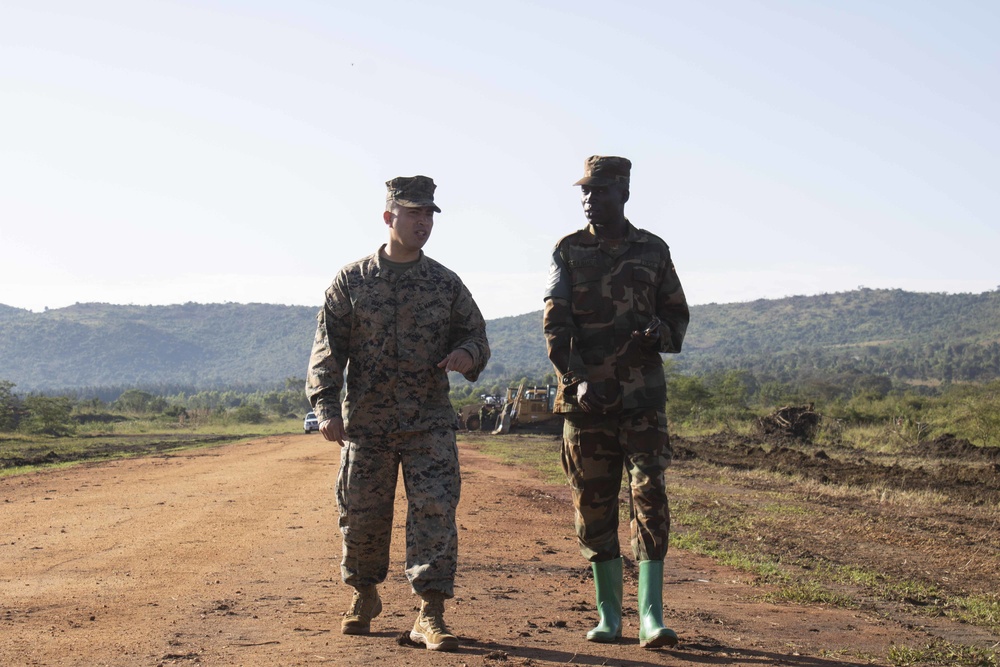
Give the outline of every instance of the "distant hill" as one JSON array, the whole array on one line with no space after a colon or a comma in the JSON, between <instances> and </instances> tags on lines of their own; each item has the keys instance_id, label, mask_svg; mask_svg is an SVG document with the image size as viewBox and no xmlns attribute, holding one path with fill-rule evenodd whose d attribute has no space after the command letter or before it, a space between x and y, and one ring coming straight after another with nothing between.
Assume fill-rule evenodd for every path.
<instances>
[{"instance_id":1,"label":"distant hill","mask_svg":"<svg viewBox=\"0 0 1000 667\"><path fill-rule=\"evenodd\" d=\"M304 377L315 324L316 308L256 304L188 304L165 306L126 306L90 303L36 313L0 308L0 378L15 382L17 392L103 386L143 386L178 385L205 388L239 385L271 385L291 376Z\"/></svg>"},{"instance_id":2,"label":"distant hill","mask_svg":"<svg viewBox=\"0 0 1000 667\"><path fill-rule=\"evenodd\" d=\"M713 304L697 307L693 313L692 332L681 356L680 368L700 374L719 369L742 368L763 376L783 380L809 373L864 373L888 376L902 382L983 381L1000 378L1000 291L971 294L915 293L898 290L861 289L849 292L731 304Z\"/></svg>"},{"instance_id":3,"label":"distant hill","mask_svg":"<svg viewBox=\"0 0 1000 667\"><path fill-rule=\"evenodd\" d=\"M1000 291L972 294L911 293L900 290L861 289L850 292L726 304L692 306L692 317L681 355L666 355L679 372L702 374L737 369L749 371L763 379L787 381L818 374L828 376L868 374L887 376L898 382L985 381L1000 378ZM540 375L550 371L541 334L541 312L490 321L490 341L498 351L496 363L524 375Z\"/></svg>"},{"instance_id":4,"label":"distant hill","mask_svg":"<svg viewBox=\"0 0 1000 667\"><path fill-rule=\"evenodd\" d=\"M944 294L862 289L850 292L692 307L692 321L682 354L669 357L680 371L701 374L739 368L766 378L784 380L807 374L863 373L885 375L902 382L980 381L1000 378L1000 290L978 294ZM315 308L261 304L188 304L165 306L125 306L89 303L38 313L0 305L0 379L15 382L17 392L114 387L148 387L179 386L197 388L282 385L286 378L304 376L315 325ZM493 358L478 384L482 387L527 378L540 381L553 372L546 358L541 328L541 311L488 321Z\"/></svg>"}]
</instances>

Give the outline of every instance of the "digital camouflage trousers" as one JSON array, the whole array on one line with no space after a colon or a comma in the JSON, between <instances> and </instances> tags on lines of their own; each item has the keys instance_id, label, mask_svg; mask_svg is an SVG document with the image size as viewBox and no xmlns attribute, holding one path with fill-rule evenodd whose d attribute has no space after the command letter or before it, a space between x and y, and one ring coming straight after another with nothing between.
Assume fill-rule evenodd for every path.
<instances>
[{"instance_id":1,"label":"digital camouflage trousers","mask_svg":"<svg viewBox=\"0 0 1000 667\"><path fill-rule=\"evenodd\" d=\"M666 556L670 527L670 515L664 474L672 458L665 413L654 409L637 409L606 415L579 413L565 413L562 455L562 466L571 487L574 501L576 530L581 552L590 562L600 562L619 557L619 496L624 471L629 486L631 546L636 560L661 560Z\"/></svg>"},{"instance_id":2,"label":"digital camouflage trousers","mask_svg":"<svg viewBox=\"0 0 1000 667\"><path fill-rule=\"evenodd\" d=\"M387 578L397 479L401 468L407 500L406 539L406 575L415 593L438 591L452 598L457 564L458 538L455 516L460 494L461 482L455 433L449 429L425 432L407 433L344 443L336 489L343 543L342 576L345 583L354 587L379 584Z\"/></svg>"}]
</instances>

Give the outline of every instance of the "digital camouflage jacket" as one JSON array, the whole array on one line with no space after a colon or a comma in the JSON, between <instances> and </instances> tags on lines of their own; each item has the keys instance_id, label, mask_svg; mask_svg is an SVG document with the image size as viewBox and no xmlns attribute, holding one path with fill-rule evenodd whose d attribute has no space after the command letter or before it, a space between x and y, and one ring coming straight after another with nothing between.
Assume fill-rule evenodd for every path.
<instances>
[{"instance_id":1,"label":"digital camouflage jacket","mask_svg":"<svg viewBox=\"0 0 1000 667\"><path fill-rule=\"evenodd\" d=\"M348 438L456 427L456 415L449 400L449 382L446 371L436 365L458 347L469 352L475 368L464 376L474 382L485 367L490 355L483 316L468 290L456 274L422 253L419 261L400 276L382 264L379 252L342 268L325 294L325 306L318 312L316 332L307 374L306 393L320 421L343 415ZM346 394L341 406L341 393L346 372Z\"/></svg>"},{"instance_id":2,"label":"digital camouflage jacket","mask_svg":"<svg viewBox=\"0 0 1000 667\"><path fill-rule=\"evenodd\" d=\"M660 353L679 353L689 320L689 309L666 243L656 235L628 224L626 237L614 243L599 240L591 226L562 238L554 249L546 291L543 323L548 355L559 377L561 389L557 394L555 412L575 412L580 410L575 400L576 384L585 380L610 401L609 412L638 408L664 409L666 398L665 378ZM660 318L658 346L644 346L632 337L632 331L646 329L655 315Z\"/></svg>"}]
</instances>

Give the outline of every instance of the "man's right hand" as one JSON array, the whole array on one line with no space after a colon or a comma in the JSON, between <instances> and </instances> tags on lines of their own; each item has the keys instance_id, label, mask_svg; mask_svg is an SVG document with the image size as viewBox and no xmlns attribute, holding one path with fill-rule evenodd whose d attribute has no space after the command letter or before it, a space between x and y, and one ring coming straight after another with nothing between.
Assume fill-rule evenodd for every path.
<instances>
[{"instance_id":1,"label":"man's right hand","mask_svg":"<svg viewBox=\"0 0 1000 667\"><path fill-rule=\"evenodd\" d=\"M605 409L605 405L596 388L591 388L586 381L582 381L577 385L576 392L577 403L584 412L598 414L603 413Z\"/></svg>"},{"instance_id":2,"label":"man's right hand","mask_svg":"<svg viewBox=\"0 0 1000 667\"><path fill-rule=\"evenodd\" d=\"M319 427L320 432L327 441L336 441L342 448L345 438L344 424L342 417L336 417L330 419L324 420Z\"/></svg>"}]
</instances>

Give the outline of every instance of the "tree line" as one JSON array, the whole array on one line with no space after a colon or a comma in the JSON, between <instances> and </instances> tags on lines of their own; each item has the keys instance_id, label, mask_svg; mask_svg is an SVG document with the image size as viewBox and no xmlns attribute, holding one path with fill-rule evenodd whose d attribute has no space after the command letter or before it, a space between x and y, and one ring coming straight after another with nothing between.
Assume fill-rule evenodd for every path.
<instances>
[{"instance_id":1,"label":"tree line","mask_svg":"<svg viewBox=\"0 0 1000 667\"><path fill-rule=\"evenodd\" d=\"M831 372L815 368L784 378L739 368L720 369L700 374L687 373L671 358L664 365L669 397L664 408L674 430L699 432L747 427L781 406L807 405L821 414L828 437L836 437L845 429L868 429L865 437L915 443L947 434L963 438L979 446L1000 447L1000 380L914 384L900 381L884 371L865 373L852 368ZM19 431L57 436L71 435L80 424L142 418L175 422L223 417L247 424L301 417L310 409L303 390L304 379L289 377L282 386L269 389L224 389L159 392L136 388L120 389L114 397L76 394L18 396L13 382L0 380L0 431ZM478 384L454 382L450 397L455 408L482 400L482 395L504 395L508 387L554 384L555 374L532 375L519 373Z\"/></svg>"},{"instance_id":2,"label":"tree line","mask_svg":"<svg viewBox=\"0 0 1000 667\"><path fill-rule=\"evenodd\" d=\"M77 391L57 394L31 393L21 396L14 391L16 386L12 381L0 380L0 432L19 432L57 436L73 435L79 425L96 422L111 422L133 418L155 418L167 421L186 421L197 417L230 416L240 423L260 423L273 419L301 418L309 408L303 389L304 379L289 377L282 388L243 390L239 389L179 390L169 393L137 388L95 389L85 394Z\"/></svg>"}]
</instances>

